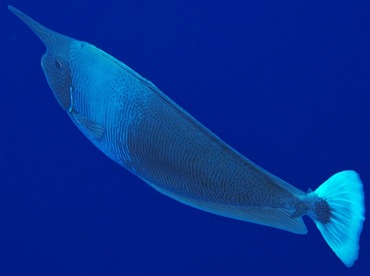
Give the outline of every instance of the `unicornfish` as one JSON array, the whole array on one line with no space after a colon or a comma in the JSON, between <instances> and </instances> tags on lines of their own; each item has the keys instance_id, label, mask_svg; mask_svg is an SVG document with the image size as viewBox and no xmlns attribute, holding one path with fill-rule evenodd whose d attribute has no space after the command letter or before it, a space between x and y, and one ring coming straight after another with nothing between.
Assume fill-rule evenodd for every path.
<instances>
[{"instance_id":1,"label":"unicornfish","mask_svg":"<svg viewBox=\"0 0 370 276\"><path fill-rule=\"evenodd\" d=\"M347 267L351 267L358 257L360 236L365 215L363 186L358 174L350 170L340 172L332 176L315 190L310 190L306 193L268 172L248 159L224 142L167 96L154 84L117 59L91 44L55 32L40 24L12 6L8 6L10 10L36 34L46 47L46 53L42 56L41 65L49 85L61 107L80 130L94 145L110 158L140 178L156 190L184 204L212 213L227 217L272 227L298 234L307 234L307 229L302 217L306 215L312 219L330 247Z\"/></svg>"}]
</instances>

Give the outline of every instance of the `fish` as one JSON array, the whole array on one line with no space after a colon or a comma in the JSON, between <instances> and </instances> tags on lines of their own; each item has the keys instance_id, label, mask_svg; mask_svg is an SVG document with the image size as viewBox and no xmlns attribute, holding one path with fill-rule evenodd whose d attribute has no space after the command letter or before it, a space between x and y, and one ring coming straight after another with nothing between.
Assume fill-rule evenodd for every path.
<instances>
[{"instance_id":1,"label":"fish","mask_svg":"<svg viewBox=\"0 0 370 276\"><path fill-rule=\"evenodd\" d=\"M260 167L228 145L162 92L158 87L125 64L92 44L74 39L51 30L12 6L7 7L34 32L46 47L46 53L42 56L41 65L50 88L61 107L80 130L93 144L107 156L161 193L182 203L213 214L284 230L297 234L307 234L307 229L302 217L307 215L313 220L328 245L347 267L351 267L358 258L359 250L359 242L365 216L364 194L362 181L356 171L346 170L335 174L313 191L304 192Z\"/></svg>"}]
</instances>

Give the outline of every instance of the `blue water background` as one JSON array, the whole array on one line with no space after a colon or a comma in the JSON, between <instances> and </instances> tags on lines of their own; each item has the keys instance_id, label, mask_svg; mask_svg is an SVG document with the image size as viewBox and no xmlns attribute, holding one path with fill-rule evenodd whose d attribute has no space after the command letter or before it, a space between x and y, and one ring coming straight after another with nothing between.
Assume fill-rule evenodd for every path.
<instances>
[{"instance_id":1,"label":"blue water background","mask_svg":"<svg viewBox=\"0 0 370 276\"><path fill-rule=\"evenodd\" d=\"M360 256L353 268L347 269L327 246L312 221L305 217L309 233L304 236L213 215L190 208L160 194L104 156L79 132L59 106L48 86L40 66L40 60L45 48L29 29L7 10L6 5L12 4L43 24L59 32L91 43L116 57L153 82L169 96L233 147L261 166L303 190L316 187L336 172L352 168L361 174L366 194L370 197L370 1L225 1L109 0L101 1L73 0L56 1L44 0L22 1L1 1L0 12L1 45L0 158L0 275L304 275L370 275L370 231L366 220L362 234Z\"/></svg>"}]
</instances>

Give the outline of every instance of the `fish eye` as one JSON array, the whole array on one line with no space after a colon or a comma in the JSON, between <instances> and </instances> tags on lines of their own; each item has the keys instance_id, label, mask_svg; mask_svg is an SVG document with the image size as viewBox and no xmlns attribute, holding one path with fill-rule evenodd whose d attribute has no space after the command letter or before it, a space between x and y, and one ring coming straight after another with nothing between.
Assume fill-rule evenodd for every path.
<instances>
[{"instance_id":1,"label":"fish eye","mask_svg":"<svg viewBox=\"0 0 370 276\"><path fill-rule=\"evenodd\" d=\"M57 69L61 69L62 67L62 63L58 60L56 58L55 62L55 66Z\"/></svg>"}]
</instances>

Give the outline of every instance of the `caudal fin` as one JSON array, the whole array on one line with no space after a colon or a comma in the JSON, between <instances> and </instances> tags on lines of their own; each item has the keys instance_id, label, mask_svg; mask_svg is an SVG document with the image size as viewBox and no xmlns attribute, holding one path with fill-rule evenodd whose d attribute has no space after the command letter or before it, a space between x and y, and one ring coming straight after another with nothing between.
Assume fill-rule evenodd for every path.
<instances>
[{"instance_id":1,"label":"caudal fin","mask_svg":"<svg viewBox=\"0 0 370 276\"><path fill-rule=\"evenodd\" d=\"M353 171L344 171L334 175L325 182L308 196L314 199L312 209L309 214L316 224L322 235L331 248L347 267L351 267L358 257L359 247L359 240L365 218L365 211L363 185L357 173Z\"/></svg>"}]
</instances>

